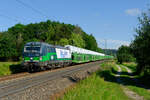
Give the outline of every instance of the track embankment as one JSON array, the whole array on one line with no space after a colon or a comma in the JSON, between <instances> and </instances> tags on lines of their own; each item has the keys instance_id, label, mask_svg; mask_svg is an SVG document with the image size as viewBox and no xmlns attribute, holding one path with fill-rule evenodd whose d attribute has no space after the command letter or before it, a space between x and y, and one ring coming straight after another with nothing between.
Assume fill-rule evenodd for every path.
<instances>
[{"instance_id":1,"label":"track embankment","mask_svg":"<svg viewBox=\"0 0 150 100\"><path fill-rule=\"evenodd\" d=\"M27 75L26 77L18 78L20 79L15 79L11 81L4 81L0 82L0 100L46 100L50 99L50 97L59 92L64 90L64 89L77 82L85 78L93 72L94 72L100 68L99 66L102 61L98 61L96 62L92 62L74 66L67 67L65 68L52 71L45 72L31 75Z\"/></svg>"}]
</instances>

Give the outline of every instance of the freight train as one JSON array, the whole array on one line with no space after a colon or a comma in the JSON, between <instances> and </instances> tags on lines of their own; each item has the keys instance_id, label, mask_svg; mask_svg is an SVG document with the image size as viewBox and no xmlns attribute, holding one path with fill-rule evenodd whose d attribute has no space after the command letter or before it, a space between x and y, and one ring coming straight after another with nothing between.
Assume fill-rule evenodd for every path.
<instances>
[{"instance_id":1,"label":"freight train","mask_svg":"<svg viewBox=\"0 0 150 100\"><path fill-rule=\"evenodd\" d=\"M23 56L23 63L22 63L25 69L26 69L30 72L34 72L43 70L56 68L59 67L63 67L68 66L72 64L84 63L87 62L100 60L113 58L114 57L110 56L104 54L89 50L73 46L69 45L63 46L65 47L60 46L56 46L48 44L49 43L39 42L30 42L24 45Z\"/></svg>"}]
</instances>

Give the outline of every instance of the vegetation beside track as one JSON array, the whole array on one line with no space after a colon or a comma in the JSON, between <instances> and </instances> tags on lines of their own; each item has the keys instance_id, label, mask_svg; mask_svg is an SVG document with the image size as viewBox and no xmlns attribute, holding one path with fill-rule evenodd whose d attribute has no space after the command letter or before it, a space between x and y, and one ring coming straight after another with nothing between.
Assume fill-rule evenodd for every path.
<instances>
[{"instance_id":1,"label":"vegetation beside track","mask_svg":"<svg viewBox=\"0 0 150 100\"><path fill-rule=\"evenodd\" d=\"M144 97L144 100L150 100L150 92L148 90L141 87L140 87L133 85L128 85L127 87L131 90L138 94L139 95ZM134 82L130 82L130 84L136 84Z\"/></svg>"},{"instance_id":2,"label":"vegetation beside track","mask_svg":"<svg viewBox=\"0 0 150 100\"><path fill-rule=\"evenodd\" d=\"M123 65L127 67L133 72L135 73L136 72L136 68L137 64L134 62L127 62L129 63L126 62L121 65Z\"/></svg>"},{"instance_id":3,"label":"vegetation beside track","mask_svg":"<svg viewBox=\"0 0 150 100\"><path fill-rule=\"evenodd\" d=\"M80 81L76 86L66 92L62 98L59 98L59 100L133 100L128 97L127 97L123 91L123 89L125 87L129 89L129 90L134 92L138 94L139 96L143 96L144 98L144 100L150 100L150 93L146 88L139 85L135 80L136 80L140 77L137 75L132 74L128 74L127 70L122 66L126 66L134 73L136 70L136 64L134 63L125 63L118 65L121 67L122 71L121 75L120 77L124 84L120 83L124 86L123 88L118 82L116 81L117 77L114 75L117 73L118 69L115 62L106 62L101 64L101 70L98 71L89 77L84 80Z\"/></svg>"},{"instance_id":4,"label":"vegetation beside track","mask_svg":"<svg viewBox=\"0 0 150 100\"><path fill-rule=\"evenodd\" d=\"M144 83L143 85L140 81L142 80L140 80L141 76L139 75L135 75L136 69L137 64L133 62L128 63L130 62L126 63L121 64L124 65L121 67L125 74L126 73L127 73L127 70L124 68L122 67L125 66L129 68L132 72L134 76L132 76L134 78L130 78L132 77L130 75L126 74L127 75L122 74L121 76L122 80L127 88L131 90L132 91L133 91L139 95L144 97L144 100L150 100L150 92L145 88Z\"/></svg>"},{"instance_id":5,"label":"vegetation beside track","mask_svg":"<svg viewBox=\"0 0 150 100\"><path fill-rule=\"evenodd\" d=\"M22 72L23 70L20 64L20 62L0 62L0 76L9 75L16 73Z\"/></svg>"},{"instance_id":6,"label":"vegetation beside track","mask_svg":"<svg viewBox=\"0 0 150 100\"><path fill-rule=\"evenodd\" d=\"M59 99L62 100L129 100L131 99L127 97L122 90L121 86L117 83L116 84L116 79L113 72L117 72L117 67L115 67L115 63L113 62L106 62L101 64L101 70L98 71L89 77L84 80L80 81L79 84L78 84L70 90L66 92L62 98Z\"/></svg>"}]
</instances>

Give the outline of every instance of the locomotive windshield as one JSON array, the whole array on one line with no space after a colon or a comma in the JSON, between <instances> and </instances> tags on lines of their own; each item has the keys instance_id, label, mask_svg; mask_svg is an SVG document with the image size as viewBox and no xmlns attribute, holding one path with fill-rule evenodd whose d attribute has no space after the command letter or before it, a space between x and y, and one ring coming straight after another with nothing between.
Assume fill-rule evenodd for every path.
<instances>
[{"instance_id":1,"label":"locomotive windshield","mask_svg":"<svg viewBox=\"0 0 150 100\"><path fill-rule=\"evenodd\" d=\"M38 46L25 46L24 49L24 56L30 56L28 57L36 56L40 56L40 47Z\"/></svg>"},{"instance_id":2,"label":"locomotive windshield","mask_svg":"<svg viewBox=\"0 0 150 100\"><path fill-rule=\"evenodd\" d=\"M26 49L25 47L26 51L39 52L40 51L40 47L26 47Z\"/></svg>"}]
</instances>

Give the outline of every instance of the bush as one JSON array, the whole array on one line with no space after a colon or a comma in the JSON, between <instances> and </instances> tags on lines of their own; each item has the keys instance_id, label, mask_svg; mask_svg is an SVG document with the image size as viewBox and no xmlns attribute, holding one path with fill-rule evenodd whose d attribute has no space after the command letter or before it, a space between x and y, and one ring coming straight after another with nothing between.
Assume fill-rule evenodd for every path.
<instances>
[{"instance_id":1,"label":"bush","mask_svg":"<svg viewBox=\"0 0 150 100\"><path fill-rule=\"evenodd\" d=\"M117 55L117 59L119 63L127 62L131 62L136 60L135 59L132 54L131 49L130 47L126 46L121 46L118 50Z\"/></svg>"}]
</instances>

